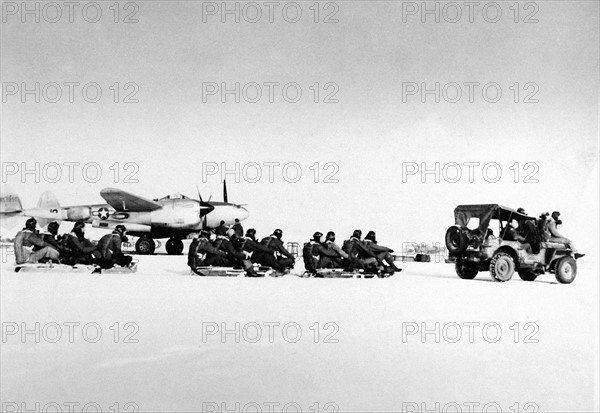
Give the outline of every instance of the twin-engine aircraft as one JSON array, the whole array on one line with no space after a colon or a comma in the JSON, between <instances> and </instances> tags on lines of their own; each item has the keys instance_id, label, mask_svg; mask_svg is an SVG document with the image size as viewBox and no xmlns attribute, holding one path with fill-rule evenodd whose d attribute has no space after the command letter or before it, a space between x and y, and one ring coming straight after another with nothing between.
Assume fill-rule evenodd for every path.
<instances>
[{"instance_id":1,"label":"twin-engine aircraft","mask_svg":"<svg viewBox=\"0 0 600 413\"><path fill-rule=\"evenodd\" d=\"M169 238L165 246L168 254L180 254L183 250L182 239L202 229L215 228L223 221L228 225L234 224L235 219L244 220L249 216L249 212L240 204L228 203L226 183L224 181L223 186L224 202L203 201L198 191L199 200L177 194L151 200L116 188L103 188L100 194L108 204L101 204L61 207L53 193L43 192L36 208L23 209L19 197L13 193L3 193L0 202L0 214L4 219L16 216L28 216L37 218L42 227L51 221L82 221L90 224L95 228L103 228L111 230L117 225L122 224L126 226L128 234L139 237L135 246L139 254L153 254L156 248L154 239Z\"/></svg>"}]
</instances>

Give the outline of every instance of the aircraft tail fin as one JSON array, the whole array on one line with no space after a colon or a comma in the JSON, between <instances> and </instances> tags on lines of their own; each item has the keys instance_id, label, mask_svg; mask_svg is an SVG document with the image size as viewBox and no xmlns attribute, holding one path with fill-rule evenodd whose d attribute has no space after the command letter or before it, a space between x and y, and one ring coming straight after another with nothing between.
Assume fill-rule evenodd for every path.
<instances>
[{"instance_id":1,"label":"aircraft tail fin","mask_svg":"<svg viewBox=\"0 0 600 413\"><path fill-rule=\"evenodd\" d=\"M45 191L47 192L42 193L38 201L37 208L49 209L56 208L61 208L61 207L54 193L50 191Z\"/></svg>"},{"instance_id":2,"label":"aircraft tail fin","mask_svg":"<svg viewBox=\"0 0 600 413\"><path fill-rule=\"evenodd\" d=\"M8 185L2 185L0 192L0 216L1 226L6 229L12 229L17 224L19 220L18 218L22 216L23 208L19 197L15 191Z\"/></svg>"},{"instance_id":3,"label":"aircraft tail fin","mask_svg":"<svg viewBox=\"0 0 600 413\"><path fill-rule=\"evenodd\" d=\"M3 185L0 194L0 213L4 215L15 215L23 211L20 199L16 192L8 185Z\"/></svg>"},{"instance_id":4,"label":"aircraft tail fin","mask_svg":"<svg viewBox=\"0 0 600 413\"><path fill-rule=\"evenodd\" d=\"M61 207L54 193L50 191L45 191L40 197L37 204L37 208L47 210L56 209L60 209ZM45 227L52 220L41 218L37 218L38 223L41 227Z\"/></svg>"}]
</instances>

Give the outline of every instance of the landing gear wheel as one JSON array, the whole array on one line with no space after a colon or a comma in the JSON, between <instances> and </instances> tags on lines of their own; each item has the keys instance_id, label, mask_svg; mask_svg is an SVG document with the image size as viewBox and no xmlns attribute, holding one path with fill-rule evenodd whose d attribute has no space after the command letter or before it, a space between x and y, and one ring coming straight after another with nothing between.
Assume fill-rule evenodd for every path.
<instances>
[{"instance_id":1,"label":"landing gear wheel","mask_svg":"<svg viewBox=\"0 0 600 413\"><path fill-rule=\"evenodd\" d=\"M166 243L165 248L168 254L171 255L179 255L182 253L183 249L183 244L181 240L173 238L170 238Z\"/></svg>"},{"instance_id":2,"label":"landing gear wheel","mask_svg":"<svg viewBox=\"0 0 600 413\"><path fill-rule=\"evenodd\" d=\"M520 278L524 281L535 281L535 280L538 276L538 275L535 271L531 270L519 270L518 273Z\"/></svg>"},{"instance_id":3,"label":"landing gear wheel","mask_svg":"<svg viewBox=\"0 0 600 413\"><path fill-rule=\"evenodd\" d=\"M462 279L473 279L477 276L478 272L477 268L471 265L466 264L459 260L455 263L455 269L458 276Z\"/></svg>"},{"instance_id":4,"label":"landing gear wheel","mask_svg":"<svg viewBox=\"0 0 600 413\"><path fill-rule=\"evenodd\" d=\"M153 239L146 237L142 237L137 240L135 247L136 245L136 252L140 254L146 255L153 254L155 250L156 246L156 245Z\"/></svg>"},{"instance_id":5,"label":"landing gear wheel","mask_svg":"<svg viewBox=\"0 0 600 413\"><path fill-rule=\"evenodd\" d=\"M576 276L577 270L577 265L575 260L571 256L566 256L558 261L556 265L555 272L555 276L558 282L564 284L569 284L573 282Z\"/></svg>"},{"instance_id":6,"label":"landing gear wheel","mask_svg":"<svg viewBox=\"0 0 600 413\"><path fill-rule=\"evenodd\" d=\"M514 274L515 270L515 262L513 258L507 253L503 252L497 252L492 258L490 263L490 267L489 271L493 279L500 282L505 282L510 280Z\"/></svg>"}]
</instances>

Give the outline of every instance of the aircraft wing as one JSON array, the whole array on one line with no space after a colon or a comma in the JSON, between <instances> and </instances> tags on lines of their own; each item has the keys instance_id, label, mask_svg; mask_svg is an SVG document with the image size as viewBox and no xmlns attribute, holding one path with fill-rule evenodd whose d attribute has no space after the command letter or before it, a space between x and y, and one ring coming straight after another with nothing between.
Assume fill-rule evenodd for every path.
<instances>
[{"instance_id":1,"label":"aircraft wing","mask_svg":"<svg viewBox=\"0 0 600 413\"><path fill-rule=\"evenodd\" d=\"M125 212L148 212L162 208L162 205L154 201L138 196L116 188L105 188L101 190L100 194L108 204L112 206L115 210Z\"/></svg>"}]
</instances>

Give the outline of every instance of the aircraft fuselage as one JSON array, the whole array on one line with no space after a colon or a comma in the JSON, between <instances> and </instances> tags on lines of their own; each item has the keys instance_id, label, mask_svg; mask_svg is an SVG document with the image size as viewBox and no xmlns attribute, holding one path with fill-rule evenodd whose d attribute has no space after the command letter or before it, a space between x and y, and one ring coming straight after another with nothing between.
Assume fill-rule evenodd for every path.
<instances>
[{"instance_id":1,"label":"aircraft fuselage","mask_svg":"<svg viewBox=\"0 0 600 413\"><path fill-rule=\"evenodd\" d=\"M248 217L248 211L241 206L222 202L211 202L212 210L204 212L204 217L200 220L200 202L186 197L185 199L171 199L155 201L161 204L161 208L151 211L140 212L118 211L109 204L100 204L47 208L34 208L23 211L24 215L50 220L63 221L82 221L88 223L93 227L111 229L120 224L126 225L128 234L136 236L146 236L152 238L167 238L172 237L183 238L190 233L197 232L203 228L203 220L206 227L213 228L219 225L220 221L225 221L225 225L232 225L237 217L241 221Z\"/></svg>"}]
</instances>

